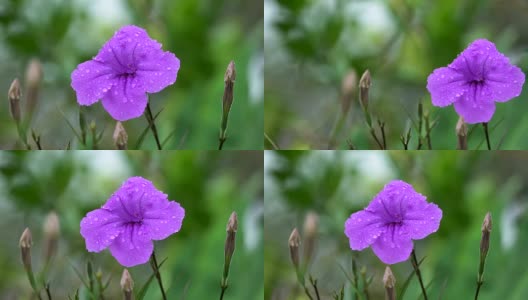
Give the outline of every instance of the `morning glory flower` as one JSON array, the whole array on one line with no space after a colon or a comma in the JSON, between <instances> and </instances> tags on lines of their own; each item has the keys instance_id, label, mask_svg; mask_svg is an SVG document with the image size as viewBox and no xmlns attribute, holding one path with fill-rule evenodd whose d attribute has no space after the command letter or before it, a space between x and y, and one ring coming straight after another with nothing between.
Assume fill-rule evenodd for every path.
<instances>
[{"instance_id":1,"label":"morning glory flower","mask_svg":"<svg viewBox=\"0 0 528 300\"><path fill-rule=\"evenodd\" d=\"M71 86L76 91L78 104L83 105L92 105L100 99L104 108L115 120L124 121L141 116L145 110L148 99L146 93L156 93L175 82L180 65L179 59L172 53L161 49L161 44L150 38L145 30L132 25L122 27L109 41L107 41L97 55L93 59L78 65L71 75Z\"/></svg>"},{"instance_id":2,"label":"morning glory flower","mask_svg":"<svg viewBox=\"0 0 528 300\"><path fill-rule=\"evenodd\" d=\"M126 267L130 267L148 262L153 250L153 240L161 240L180 230L185 213L184 209L176 202L167 200L167 195L157 190L151 182L141 177L132 177L126 180L123 184L100 209L90 211L80 222L80 232L85 240L87 250L91 252L99 252L107 248L120 264Z\"/></svg>"},{"instance_id":3,"label":"morning glory flower","mask_svg":"<svg viewBox=\"0 0 528 300\"><path fill-rule=\"evenodd\" d=\"M493 43L484 39L479 39L471 43L449 66L436 69L428 78L427 88L431 95L433 105L443 107L453 104L456 112L462 117L466 123L485 123L490 121L495 111L495 102L505 102L520 95L525 80L525 76L521 69L511 64L508 58L497 50Z\"/></svg>"},{"instance_id":4,"label":"morning glory flower","mask_svg":"<svg viewBox=\"0 0 528 300\"><path fill-rule=\"evenodd\" d=\"M365 209L352 214L345 223L345 233L348 238L351 250L362 250L371 246L375 254L386 264L393 264L407 260L413 249L413 240L421 239L438 230L442 216L442 210L435 204L426 202L426 197L416 192L410 184L399 180L395 180L388 183L374 198Z\"/></svg>"}]
</instances>

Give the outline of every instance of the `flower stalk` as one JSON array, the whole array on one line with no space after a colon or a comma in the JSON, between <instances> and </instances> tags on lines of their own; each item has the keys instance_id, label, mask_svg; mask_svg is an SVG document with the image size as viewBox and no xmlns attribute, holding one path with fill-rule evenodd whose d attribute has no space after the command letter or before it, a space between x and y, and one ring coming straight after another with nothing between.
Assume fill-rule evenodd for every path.
<instances>
[{"instance_id":1,"label":"flower stalk","mask_svg":"<svg viewBox=\"0 0 528 300\"><path fill-rule=\"evenodd\" d=\"M492 221L491 214L492 213L488 212L485 217L482 226L482 235L480 245L480 259L478 275L477 280L477 287L474 300L478 299L480 289L484 281L483 279L485 263L489 249L490 239L490 235L492 228Z\"/></svg>"},{"instance_id":2,"label":"flower stalk","mask_svg":"<svg viewBox=\"0 0 528 300\"><path fill-rule=\"evenodd\" d=\"M491 150L490 140L488 127L488 123L487 122L483 122L485 123L482 123L484 130L485 137L486 139L487 149L490 150Z\"/></svg>"},{"instance_id":3,"label":"flower stalk","mask_svg":"<svg viewBox=\"0 0 528 300\"><path fill-rule=\"evenodd\" d=\"M229 115L233 101L234 95L234 86L236 75L235 62L231 61L228 66L224 78L224 84L225 82L224 91L222 105L222 117L220 130L218 150L222 150L224 144L227 138L226 134L228 122Z\"/></svg>"},{"instance_id":4,"label":"flower stalk","mask_svg":"<svg viewBox=\"0 0 528 300\"><path fill-rule=\"evenodd\" d=\"M59 237L60 233L60 224L58 216L55 212L50 212L47 216L44 222L43 228L44 236L44 257L45 261L44 274L47 273L49 267L52 259L57 253Z\"/></svg>"},{"instance_id":5,"label":"flower stalk","mask_svg":"<svg viewBox=\"0 0 528 300\"><path fill-rule=\"evenodd\" d=\"M160 289L162 295L162 299L165 300L167 300L166 293L165 295L165 290L163 286L161 275L159 271L159 269L160 265L158 263L156 258L155 251L153 251L151 256L150 263L151 267L153 270Z\"/></svg>"},{"instance_id":6,"label":"flower stalk","mask_svg":"<svg viewBox=\"0 0 528 300\"><path fill-rule=\"evenodd\" d=\"M30 145L28 144L26 132L24 129L24 125L22 121L21 105L20 100L21 102L21 91L19 79L15 78L11 84L8 92L9 108L12 119L14 120L17 128L17 132L20 140L27 150L31 149Z\"/></svg>"},{"instance_id":7,"label":"flower stalk","mask_svg":"<svg viewBox=\"0 0 528 300\"><path fill-rule=\"evenodd\" d=\"M426 300L428 299L425 287L423 281L419 266L419 265L415 252L415 251L413 248L411 255L411 263L419 281L423 297L424 300Z\"/></svg>"},{"instance_id":8,"label":"flower stalk","mask_svg":"<svg viewBox=\"0 0 528 300\"><path fill-rule=\"evenodd\" d=\"M366 70L363 74L360 79L359 86L359 99L368 128L371 135L380 148L380 149L385 150L384 145L378 137L372 124L372 117L370 113L368 108L369 102L369 92L371 85L371 78L370 71ZM381 130L385 130L381 126L381 122L380 125Z\"/></svg>"},{"instance_id":9,"label":"flower stalk","mask_svg":"<svg viewBox=\"0 0 528 300\"><path fill-rule=\"evenodd\" d=\"M222 300L225 293L228 287L228 278L229 274L230 266L235 249L236 241L236 234L238 227L238 223L237 216L236 212L232 212L228 221L226 228L226 238L224 252L224 265L222 278L221 285L221 291L220 300Z\"/></svg>"},{"instance_id":10,"label":"flower stalk","mask_svg":"<svg viewBox=\"0 0 528 300\"><path fill-rule=\"evenodd\" d=\"M156 142L157 148L158 150L162 150L162 146L159 137L157 129L150 105L150 102L147 102L146 110L145 112L145 116L149 125L149 129L150 128Z\"/></svg>"},{"instance_id":11,"label":"flower stalk","mask_svg":"<svg viewBox=\"0 0 528 300\"><path fill-rule=\"evenodd\" d=\"M341 109L339 113L338 117L330 134L330 138L328 148L330 149L334 148L337 142L337 136L341 130L345 121L351 106L354 95L356 91L357 85L357 75L355 71L351 69L345 76L342 81L341 86Z\"/></svg>"}]
</instances>

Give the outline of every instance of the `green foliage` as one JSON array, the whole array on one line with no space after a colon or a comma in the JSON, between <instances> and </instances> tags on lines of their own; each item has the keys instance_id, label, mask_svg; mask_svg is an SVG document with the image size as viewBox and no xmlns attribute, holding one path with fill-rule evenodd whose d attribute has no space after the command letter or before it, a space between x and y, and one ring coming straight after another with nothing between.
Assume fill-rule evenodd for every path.
<instances>
[{"instance_id":1,"label":"green foliage","mask_svg":"<svg viewBox=\"0 0 528 300\"><path fill-rule=\"evenodd\" d=\"M88 212L100 207L125 179L131 176L142 176L150 180L171 199L179 202L187 210L181 231L155 244L158 262L164 261L161 273L169 299L179 299L185 294L187 299L213 299L219 296L222 275L227 222L232 210L237 212L239 220L235 251L231 265L229 283L225 299L263 299L262 270L263 253L261 244L262 210L262 155L258 152L231 153L186 151L170 152L144 152L86 151L68 152L45 151L41 152L0 152L0 184L2 191L0 202L0 239L6 247L0 247L0 299L16 293L20 299L29 299L31 289L19 259L18 239L24 228L29 226L33 235L32 255L34 272L39 275L43 267L42 249L43 243L42 223L45 215L52 210L58 213L61 226L58 255L53 260L45 278L55 299L77 298L84 300L103 291L106 299L122 299L119 282L123 269L108 251L88 253L79 230L80 219ZM138 294L143 293L145 299L160 299L160 293L156 282L151 283L149 289L142 289L152 273L149 264L129 268Z\"/></svg>"}]
</instances>

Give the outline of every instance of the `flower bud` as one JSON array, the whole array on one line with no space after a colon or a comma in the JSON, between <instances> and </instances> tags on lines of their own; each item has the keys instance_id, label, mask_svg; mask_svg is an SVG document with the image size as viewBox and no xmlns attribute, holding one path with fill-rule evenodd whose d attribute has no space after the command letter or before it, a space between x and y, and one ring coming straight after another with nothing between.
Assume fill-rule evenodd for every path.
<instances>
[{"instance_id":1,"label":"flower bud","mask_svg":"<svg viewBox=\"0 0 528 300\"><path fill-rule=\"evenodd\" d=\"M389 266L387 266L383 277L383 281L386 293L386 300L395 300L396 298L396 293L395 286L396 280Z\"/></svg>"},{"instance_id":2,"label":"flower bud","mask_svg":"<svg viewBox=\"0 0 528 300\"><path fill-rule=\"evenodd\" d=\"M294 228L289 238L288 244L289 242L290 257L294 266L296 270L299 270L299 264L300 260L299 255L299 249L301 241L301 238L297 230L297 228Z\"/></svg>"},{"instance_id":3,"label":"flower bud","mask_svg":"<svg viewBox=\"0 0 528 300\"><path fill-rule=\"evenodd\" d=\"M60 225L58 215L54 212L50 212L45 219L43 228L44 234L44 255L46 262L49 262L54 255L56 254L58 245L58 240L60 232Z\"/></svg>"},{"instance_id":4,"label":"flower bud","mask_svg":"<svg viewBox=\"0 0 528 300\"><path fill-rule=\"evenodd\" d=\"M19 242L19 246L21 250L21 256L24 267L28 273L31 271L31 256L32 236L31 231L27 228L26 228L20 238Z\"/></svg>"},{"instance_id":5,"label":"flower bud","mask_svg":"<svg viewBox=\"0 0 528 300\"><path fill-rule=\"evenodd\" d=\"M234 83L236 78L236 73L235 64L232 60L228 66L224 78L224 82L225 84L222 105L223 109L221 129L224 134L227 127L227 123L228 117L233 101L234 94L233 96Z\"/></svg>"},{"instance_id":6,"label":"flower bud","mask_svg":"<svg viewBox=\"0 0 528 300\"><path fill-rule=\"evenodd\" d=\"M26 112L28 117L27 122L30 123L35 108L37 104L40 87L43 75L42 69L42 65L38 59L32 59L29 64L26 70L25 81L26 79Z\"/></svg>"},{"instance_id":7,"label":"flower bud","mask_svg":"<svg viewBox=\"0 0 528 300\"><path fill-rule=\"evenodd\" d=\"M127 145L128 137L127 133L121 122L117 121L115 129L113 135L113 140L115 145L118 150L125 150L127 149Z\"/></svg>"},{"instance_id":8,"label":"flower bud","mask_svg":"<svg viewBox=\"0 0 528 300\"><path fill-rule=\"evenodd\" d=\"M460 117L456 125L456 133L458 140L458 149L461 150L467 150L468 145L467 144L467 136L468 130L467 126L462 117Z\"/></svg>"},{"instance_id":9,"label":"flower bud","mask_svg":"<svg viewBox=\"0 0 528 300\"><path fill-rule=\"evenodd\" d=\"M359 85L360 89L360 102L364 110L366 111L368 110L369 96L369 91L371 84L371 76L369 70L366 70L361 77Z\"/></svg>"},{"instance_id":10,"label":"flower bud","mask_svg":"<svg viewBox=\"0 0 528 300\"><path fill-rule=\"evenodd\" d=\"M235 250L236 235L238 224L237 216L236 212L232 212L228 221L226 228L227 235L226 238L224 252L224 270L222 278L222 287L227 287L227 281L229 273L230 264Z\"/></svg>"},{"instance_id":11,"label":"flower bud","mask_svg":"<svg viewBox=\"0 0 528 300\"><path fill-rule=\"evenodd\" d=\"M492 220L490 212L488 212L485 217L482 226L482 236L480 246L481 259L485 259L487 255L489 248L490 239L490 235L492 228Z\"/></svg>"},{"instance_id":12,"label":"flower bud","mask_svg":"<svg viewBox=\"0 0 528 300\"><path fill-rule=\"evenodd\" d=\"M304 238L303 257L305 264L309 263L314 253L317 235L319 218L317 214L313 212L309 212L306 216L303 228Z\"/></svg>"},{"instance_id":13,"label":"flower bud","mask_svg":"<svg viewBox=\"0 0 528 300\"><path fill-rule=\"evenodd\" d=\"M342 112L345 116L348 112L353 98L356 91L357 85L357 75L355 70L350 70L345 76L342 81L341 89L342 99L341 103L342 107Z\"/></svg>"},{"instance_id":14,"label":"flower bud","mask_svg":"<svg viewBox=\"0 0 528 300\"><path fill-rule=\"evenodd\" d=\"M120 283L122 291L123 291L125 298L125 300L131 300L132 298L134 282L128 270L124 268L122 275Z\"/></svg>"},{"instance_id":15,"label":"flower bud","mask_svg":"<svg viewBox=\"0 0 528 300\"><path fill-rule=\"evenodd\" d=\"M21 96L20 85L19 81L16 77L11 84L11 85L8 92L9 106L11 115L14 121L18 124L20 123L21 116L20 105L20 100Z\"/></svg>"}]
</instances>

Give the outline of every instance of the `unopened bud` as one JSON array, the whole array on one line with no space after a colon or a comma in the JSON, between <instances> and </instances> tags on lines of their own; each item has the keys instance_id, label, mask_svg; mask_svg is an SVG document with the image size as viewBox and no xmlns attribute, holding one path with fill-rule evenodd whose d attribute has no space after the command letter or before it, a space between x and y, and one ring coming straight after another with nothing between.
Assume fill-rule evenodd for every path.
<instances>
[{"instance_id":1,"label":"unopened bud","mask_svg":"<svg viewBox=\"0 0 528 300\"><path fill-rule=\"evenodd\" d=\"M389 266L387 266L383 277L383 281L386 293L386 300L395 300L396 298L396 292L395 288L396 280Z\"/></svg>"},{"instance_id":2,"label":"unopened bud","mask_svg":"<svg viewBox=\"0 0 528 300\"><path fill-rule=\"evenodd\" d=\"M482 236L480 246L481 259L486 257L489 249L490 239L490 235L492 228L492 221L491 214L488 212L485 217L482 226Z\"/></svg>"},{"instance_id":3,"label":"unopened bud","mask_svg":"<svg viewBox=\"0 0 528 300\"><path fill-rule=\"evenodd\" d=\"M354 70L350 70L345 76L342 81L341 91L342 95L342 99L341 103L342 107L342 113L346 115L348 112L350 108L357 86L357 75L355 71Z\"/></svg>"},{"instance_id":4,"label":"unopened bud","mask_svg":"<svg viewBox=\"0 0 528 300\"><path fill-rule=\"evenodd\" d=\"M299 264L300 260L299 255L299 249L301 241L300 235L299 234L297 230L297 228L294 228L290 236L288 241L289 245L290 255L291 260L296 270L299 270Z\"/></svg>"},{"instance_id":5,"label":"unopened bud","mask_svg":"<svg viewBox=\"0 0 528 300\"><path fill-rule=\"evenodd\" d=\"M118 150L126 150L127 148L128 135L124 127L121 122L117 121L115 129L113 135L113 140L115 145Z\"/></svg>"},{"instance_id":6,"label":"unopened bud","mask_svg":"<svg viewBox=\"0 0 528 300\"><path fill-rule=\"evenodd\" d=\"M20 238L19 242L19 246L21 250L21 256L24 267L28 273L31 269L31 254L32 238L31 231L27 228L26 228Z\"/></svg>"},{"instance_id":7,"label":"unopened bud","mask_svg":"<svg viewBox=\"0 0 528 300\"><path fill-rule=\"evenodd\" d=\"M236 212L232 212L228 221L226 228L226 232L227 232L224 251L224 270L221 283L223 287L227 287L227 281L229 273L230 265L235 249L236 239L236 235L238 224L237 216Z\"/></svg>"},{"instance_id":8,"label":"unopened bud","mask_svg":"<svg viewBox=\"0 0 528 300\"><path fill-rule=\"evenodd\" d=\"M9 89L8 94L10 112L13 119L18 125L21 119L20 104L21 93L20 88L20 84L18 79L14 79Z\"/></svg>"},{"instance_id":9,"label":"unopened bud","mask_svg":"<svg viewBox=\"0 0 528 300\"><path fill-rule=\"evenodd\" d=\"M234 84L236 77L236 73L235 64L232 60L228 66L224 78L224 82L225 84L222 104L223 110L222 121L221 128L222 132L226 132L228 116L232 105L234 96L233 92L234 88Z\"/></svg>"},{"instance_id":10,"label":"unopened bud","mask_svg":"<svg viewBox=\"0 0 528 300\"><path fill-rule=\"evenodd\" d=\"M44 255L46 262L49 262L52 257L56 254L58 245L58 240L60 232L60 225L58 215L54 212L50 212L45 219L43 228L44 234Z\"/></svg>"},{"instance_id":11,"label":"unopened bud","mask_svg":"<svg viewBox=\"0 0 528 300\"><path fill-rule=\"evenodd\" d=\"M319 218L315 212L309 212L305 218L303 229L304 237L303 257L305 264L309 263L314 253L317 235Z\"/></svg>"},{"instance_id":12,"label":"unopened bud","mask_svg":"<svg viewBox=\"0 0 528 300\"><path fill-rule=\"evenodd\" d=\"M26 70L25 80L26 82L26 103L27 123L31 122L32 115L38 102L38 97L41 83L43 75L42 66L38 59L32 59L29 64Z\"/></svg>"},{"instance_id":13,"label":"unopened bud","mask_svg":"<svg viewBox=\"0 0 528 300\"><path fill-rule=\"evenodd\" d=\"M368 110L369 96L369 91L371 84L371 76L369 70L366 70L361 77L359 85L360 89L360 102L362 106L365 111Z\"/></svg>"},{"instance_id":14,"label":"unopened bud","mask_svg":"<svg viewBox=\"0 0 528 300\"><path fill-rule=\"evenodd\" d=\"M468 145L467 144L467 136L468 130L467 126L462 117L460 117L456 125L456 133L458 141L458 149L461 150L467 150Z\"/></svg>"},{"instance_id":15,"label":"unopened bud","mask_svg":"<svg viewBox=\"0 0 528 300\"><path fill-rule=\"evenodd\" d=\"M125 300L129 300L132 299L133 289L134 283L132 278L128 270L124 268L122 275L120 283L122 291L123 291L125 298Z\"/></svg>"}]
</instances>

